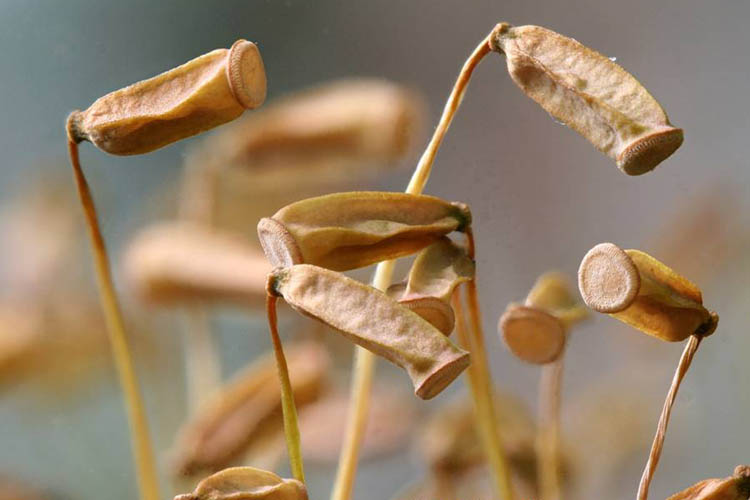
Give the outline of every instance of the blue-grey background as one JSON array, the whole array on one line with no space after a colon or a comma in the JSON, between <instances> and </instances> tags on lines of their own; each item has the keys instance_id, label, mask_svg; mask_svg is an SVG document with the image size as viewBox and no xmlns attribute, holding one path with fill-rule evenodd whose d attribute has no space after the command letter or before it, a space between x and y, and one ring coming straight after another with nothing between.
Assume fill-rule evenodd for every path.
<instances>
[{"instance_id":1,"label":"blue-grey background","mask_svg":"<svg viewBox=\"0 0 750 500\"><path fill-rule=\"evenodd\" d=\"M573 276L582 255L602 240L650 251L704 193L720 191L722 220L739 221L726 244L731 258L685 246L688 260L703 291L706 304L722 315L718 332L703 344L679 396L651 498L662 498L701 479L728 475L736 464L750 462L747 422L750 414L750 341L747 326L749 270L747 200L750 190L747 150L750 111L748 103L750 3L745 1L652 0L499 1L395 0L383 1L73 1L3 0L0 4L0 200L8 200L38 177L58 179L62 188L73 190L66 158L63 124L66 114L123 85L151 76L242 37L259 42L268 74L269 100L294 90L342 76L381 76L424 91L431 110L426 128L432 129L462 61L497 21L542 25L574 38L612 57L638 77L666 108L673 123L685 129L685 143L675 155L647 176L629 178L572 131L555 123L509 81L501 58L491 54L476 72L462 108L441 149L427 192L472 205L478 242L479 283L494 376L499 386L523 396L534 407L538 370L512 359L495 334L496 319L509 301L521 299L540 272L557 267ZM72 499L136 498L124 416L111 373L101 387L67 403L33 404L22 389L0 393L0 473L32 481ZM593 405L603 413L616 402L642 401L636 412L648 427L632 458L619 467L607 487L607 498L633 497L651 435L682 346L661 344L599 315L573 334L565 374L564 425L582 474L616 448L621 421L588 424ZM111 157L84 143L80 155L102 211L103 228L117 260L119 246L139 228L160 203L178 180L187 140L143 157ZM168 447L185 410L179 350L161 360L175 379L145 378L147 400L160 453ZM424 471L412 453L362 466L354 496L361 500L387 498ZM263 319L232 312L219 321L228 372L267 347ZM363 187L400 190L408 180L408 165ZM315 469L311 482L311 499L327 497L333 470ZM714 235L714 227L696 227L688 242L703 243ZM162 313L157 327L175 329L180 319ZM169 332L164 343L178 349L179 332ZM590 391L599 391L599 399L586 403ZM79 287L93 288L90 273ZM250 328L260 341L247 341ZM172 498L165 481L164 498Z\"/></svg>"}]
</instances>

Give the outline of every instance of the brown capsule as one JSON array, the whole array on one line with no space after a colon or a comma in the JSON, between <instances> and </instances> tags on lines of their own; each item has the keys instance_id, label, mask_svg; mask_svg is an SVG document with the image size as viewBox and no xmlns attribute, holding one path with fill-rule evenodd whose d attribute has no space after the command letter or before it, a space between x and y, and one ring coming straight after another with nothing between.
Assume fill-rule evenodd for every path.
<instances>
[{"instance_id":1,"label":"brown capsule","mask_svg":"<svg viewBox=\"0 0 750 500\"><path fill-rule=\"evenodd\" d=\"M475 263L467 254L465 250L444 236L436 242L420 252L413 263L406 283L397 283L388 288L387 294L425 319L448 336L454 328L455 316L449 301L457 285L475 278Z\"/></svg>"},{"instance_id":2,"label":"brown capsule","mask_svg":"<svg viewBox=\"0 0 750 500\"><path fill-rule=\"evenodd\" d=\"M535 364L545 364L557 360L565 348L567 330L575 323L586 317L587 313L574 297L565 277L559 273L551 272L541 275L527 295L524 305L513 303L509 304L499 322L499 330L507 347L515 356L524 361Z\"/></svg>"},{"instance_id":3,"label":"brown capsule","mask_svg":"<svg viewBox=\"0 0 750 500\"><path fill-rule=\"evenodd\" d=\"M702 306L702 295L697 286L662 263L640 250L623 250L611 243L602 243L592 248L583 258L578 273L579 289L586 305L599 312L606 313L650 335L666 341L681 341L693 334L709 335L715 330L719 317Z\"/></svg>"},{"instance_id":4,"label":"brown capsule","mask_svg":"<svg viewBox=\"0 0 750 500\"><path fill-rule=\"evenodd\" d=\"M667 500L747 500L750 496L750 466L742 465L735 468L733 476L721 479L709 479L701 481L692 486L687 489L670 496Z\"/></svg>"},{"instance_id":5,"label":"brown capsule","mask_svg":"<svg viewBox=\"0 0 750 500\"><path fill-rule=\"evenodd\" d=\"M454 329L455 323L455 314L451 305L435 297L421 297L419 296L407 298L404 297L404 292L406 288L406 283L399 283L391 286L387 291L388 296L392 298L405 307L414 312L427 321L437 329L446 335L450 335Z\"/></svg>"},{"instance_id":6,"label":"brown capsule","mask_svg":"<svg viewBox=\"0 0 750 500\"><path fill-rule=\"evenodd\" d=\"M140 233L130 245L125 258L127 274L139 297L148 303L164 305L196 301L215 301L257 306L264 303L266 277L271 268L263 254L244 240L231 234L190 223L167 223L149 228Z\"/></svg>"},{"instance_id":7,"label":"brown capsule","mask_svg":"<svg viewBox=\"0 0 750 500\"><path fill-rule=\"evenodd\" d=\"M416 422L416 411L413 398L405 397L404 393L384 384L378 386L374 388L367 418L367 425L360 453L360 460L366 460L393 454L403 448L409 441ZM301 444L306 462L310 461L331 464L338 460L344 437L343 431L349 407L349 392L337 392L328 395L301 410L300 415Z\"/></svg>"},{"instance_id":8,"label":"brown capsule","mask_svg":"<svg viewBox=\"0 0 750 500\"><path fill-rule=\"evenodd\" d=\"M502 22L494 30L490 40L493 50L506 54L509 75L520 88L555 118L565 123L592 143L595 147L614 160L622 171L630 175L639 175L650 171L674 152L683 143L683 131L671 125L662 107L635 78L610 59L572 39L538 26L524 26L514 27Z\"/></svg>"},{"instance_id":9,"label":"brown capsule","mask_svg":"<svg viewBox=\"0 0 750 500\"><path fill-rule=\"evenodd\" d=\"M257 191L258 184L274 188L283 183L313 185L347 178L374 167L389 166L405 155L414 140L423 115L420 96L395 83L378 79L354 79L328 83L315 88L294 94L265 106L263 110L236 122L215 136L206 138L190 156L187 162L208 169L225 169L247 174L247 179Z\"/></svg>"},{"instance_id":10,"label":"brown capsule","mask_svg":"<svg viewBox=\"0 0 750 500\"><path fill-rule=\"evenodd\" d=\"M337 271L343 271L367 266L385 260L393 259L414 253L436 241L440 237L454 231L463 231L471 222L471 215L467 206L458 202L453 203L431 196L389 192L345 192L306 199L284 207L272 217L262 219L258 225L258 234L267 257L274 266L288 267L297 264L310 264Z\"/></svg>"},{"instance_id":11,"label":"brown capsule","mask_svg":"<svg viewBox=\"0 0 750 500\"><path fill-rule=\"evenodd\" d=\"M268 433L278 433L281 429L281 402L279 396L280 390L273 353L269 353L246 368L211 398L180 430L173 452L175 470L180 474L189 475L204 471L213 471L230 463L265 438ZM291 383L294 391L296 404L302 408L318 399L326 386L326 376L330 361L325 349L311 341L306 343L292 344L285 348Z\"/></svg>"},{"instance_id":12,"label":"brown capsule","mask_svg":"<svg viewBox=\"0 0 750 500\"><path fill-rule=\"evenodd\" d=\"M564 350L566 337L564 324L556 317L541 309L510 303L499 321L499 329L506 345L515 356L524 361L535 364L545 364L556 360Z\"/></svg>"},{"instance_id":13,"label":"brown capsule","mask_svg":"<svg viewBox=\"0 0 750 500\"><path fill-rule=\"evenodd\" d=\"M238 40L228 49L218 49L198 57L178 67L146 80L134 84L101 97L84 111L74 111L69 116L67 126L69 138L77 143L87 139L103 151L117 155L132 155L150 152L177 141L200 133L237 118L244 110L258 107L263 103L266 93L266 76L260 53L256 45L245 40Z\"/></svg>"},{"instance_id":14,"label":"brown capsule","mask_svg":"<svg viewBox=\"0 0 750 500\"><path fill-rule=\"evenodd\" d=\"M472 406L466 399L462 398L451 402L432 414L421 426L417 447L432 471L456 476L472 468L486 460L476 427ZM496 397L498 412L498 427L503 429L503 443L511 466L517 475L533 477L534 447L535 426L532 417L522 401L510 395L497 393Z\"/></svg>"},{"instance_id":15,"label":"brown capsule","mask_svg":"<svg viewBox=\"0 0 750 500\"><path fill-rule=\"evenodd\" d=\"M529 307L535 307L548 312L561 320L567 329L588 316L588 311L578 299L566 276L558 272L547 272L539 277L527 295L525 305Z\"/></svg>"},{"instance_id":16,"label":"brown capsule","mask_svg":"<svg viewBox=\"0 0 750 500\"><path fill-rule=\"evenodd\" d=\"M378 290L335 272L316 266L302 264L284 268L276 268L269 277L268 289L270 293L282 296L293 308L336 329L351 341L405 369L412 381L417 395L423 399L429 399L437 395L455 379L469 364L469 353L457 347L427 321Z\"/></svg>"},{"instance_id":17,"label":"brown capsule","mask_svg":"<svg viewBox=\"0 0 750 500\"><path fill-rule=\"evenodd\" d=\"M308 500L307 492L304 484L294 479L284 479L271 472L251 467L233 467L218 472L204 479L198 484L193 492L176 496L173 500Z\"/></svg>"}]
</instances>

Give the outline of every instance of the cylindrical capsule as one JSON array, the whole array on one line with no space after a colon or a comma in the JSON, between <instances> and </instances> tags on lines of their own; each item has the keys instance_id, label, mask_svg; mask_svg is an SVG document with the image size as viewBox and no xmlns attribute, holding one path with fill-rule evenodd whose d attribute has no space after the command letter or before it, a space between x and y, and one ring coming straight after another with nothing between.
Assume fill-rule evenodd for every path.
<instances>
[{"instance_id":1,"label":"cylindrical capsule","mask_svg":"<svg viewBox=\"0 0 750 500\"><path fill-rule=\"evenodd\" d=\"M388 295L418 314L448 336L452 331L455 323L455 315L450 303L453 292L458 285L474 278L475 272L475 263L467 254L465 250L446 237L442 237L438 241L421 251L412 264L407 281L390 286L387 291Z\"/></svg>"},{"instance_id":2,"label":"cylindrical capsule","mask_svg":"<svg viewBox=\"0 0 750 500\"><path fill-rule=\"evenodd\" d=\"M573 297L566 280L560 273L549 272L540 276L527 296L524 305L513 303L509 304L499 322L499 329L506 345L513 354L523 361L535 364L546 364L556 360L564 350L568 328L586 317L586 309Z\"/></svg>"},{"instance_id":3,"label":"cylindrical capsule","mask_svg":"<svg viewBox=\"0 0 750 500\"><path fill-rule=\"evenodd\" d=\"M509 304L499 322L499 329L506 345L515 356L524 361L534 364L544 364L549 363L557 359L563 351L565 344L566 337L564 325L559 319L545 311L534 307L529 307L518 304Z\"/></svg>"},{"instance_id":4,"label":"cylindrical capsule","mask_svg":"<svg viewBox=\"0 0 750 500\"><path fill-rule=\"evenodd\" d=\"M578 271L579 288L585 303L591 308L599 312L606 313L650 335L666 341L681 341L693 334L707 335L715 331L718 315L707 310L702 304L702 295L697 286L659 261L639 250L623 250L611 243L602 243L592 248L584 257Z\"/></svg>"},{"instance_id":5,"label":"cylindrical capsule","mask_svg":"<svg viewBox=\"0 0 750 500\"><path fill-rule=\"evenodd\" d=\"M563 122L587 139L598 149L613 159L622 171L630 175L638 175L648 172L673 153L683 143L683 131L671 125L662 107L635 78L610 59L572 39L538 26L524 26L514 27L502 22L494 29L491 39L492 49L506 55L509 74L526 95L533 99L555 118Z\"/></svg>"},{"instance_id":6,"label":"cylindrical capsule","mask_svg":"<svg viewBox=\"0 0 750 500\"><path fill-rule=\"evenodd\" d=\"M257 191L259 182L263 187L275 188L281 183L312 185L348 179L374 167L382 168L391 166L406 154L415 141L422 117L421 96L402 86L386 80L374 79L339 80L293 94L277 101L223 129L221 133L206 138L190 156L188 162L207 169L226 169L247 174L246 178Z\"/></svg>"},{"instance_id":7,"label":"cylindrical capsule","mask_svg":"<svg viewBox=\"0 0 750 500\"><path fill-rule=\"evenodd\" d=\"M134 84L101 97L84 111L74 111L69 116L67 126L69 138L77 143L87 139L103 151L117 155L132 155L150 152L177 141L200 133L237 118L246 109L252 109L262 105L266 95L266 76L260 53L256 45L245 40L237 40L230 49L218 49L198 57L178 67L146 80Z\"/></svg>"},{"instance_id":8,"label":"cylindrical capsule","mask_svg":"<svg viewBox=\"0 0 750 500\"><path fill-rule=\"evenodd\" d=\"M701 481L690 487L669 497L667 500L746 500L750 495L750 466L744 465L740 465L735 468L733 476L721 479L708 479Z\"/></svg>"},{"instance_id":9,"label":"cylindrical capsule","mask_svg":"<svg viewBox=\"0 0 750 500\"><path fill-rule=\"evenodd\" d=\"M284 479L271 472L251 467L233 467L218 472L204 479L198 484L193 492L176 496L174 500L308 500L306 488L303 483L295 479Z\"/></svg>"},{"instance_id":10,"label":"cylindrical capsule","mask_svg":"<svg viewBox=\"0 0 750 500\"><path fill-rule=\"evenodd\" d=\"M272 268L259 250L233 235L187 223L163 224L146 229L130 245L125 258L127 275L139 298L151 304L166 305L190 302L231 302L239 304L256 306L264 303L266 277Z\"/></svg>"},{"instance_id":11,"label":"cylindrical capsule","mask_svg":"<svg viewBox=\"0 0 750 500\"><path fill-rule=\"evenodd\" d=\"M265 253L274 266L287 267L297 264L310 264L337 271L349 270L408 255L424 248L450 232L463 230L471 223L471 215L468 207L462 203L450 202L432 196L387 192L344 192L306 199L284 207L271 217L262 219L258 225L258 234Z\"/></svg>"},{"instance_id":12,"label":"cylindrical capsule","mask_svg":"<svg viewBox=\"0 0 750 500\"><path fill-rule=\"evenodd\" d=\"M176 473L187 475L214 470L229 464L252 448L254 444L262 440L269 430L282 433L282 424L279 414L281 407L276 363L273 354L268 354L255 361L219 390L179 431L173 454L173 462ZM296 405L302 407L317 400L325 388L330 360L324 348L316 343L306 342L288 345L285 349Z\"/></svg>"},{"instance_id":13,"label":"cylindrical capsule","mask_svg":"<svg viewBox=\"0 0 750 500\"><path fill-rule=\"evenodd\" d=\"M365 285L334 271L311 265L302 264L284 268L276 268L269 277L268 289L270 293L281 296L295 309L306 315L333 327L353 342L403 368L411 379L417 395L423 399L429 399L437 395L455 379L469 364L469 353L457 347L442 333L421 317L375 288Z\"/></svg>"}]
</instances>

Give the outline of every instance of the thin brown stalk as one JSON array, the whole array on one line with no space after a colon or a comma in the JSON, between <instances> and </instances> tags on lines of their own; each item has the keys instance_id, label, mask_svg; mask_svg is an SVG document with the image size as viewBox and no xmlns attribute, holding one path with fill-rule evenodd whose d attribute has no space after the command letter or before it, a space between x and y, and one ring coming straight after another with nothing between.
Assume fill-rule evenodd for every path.
<instances>
[{"instance_id":1,"label":"thin brown stalk","mask_svg":"<svg viewBox=\"0 0 750 500\"><path fill-rule=\"evenodd\" d=\"M203 307L196 305L192 305L187 308L187 321L185 347L185 355L189 412L194 414L219 387L221 378L221 369L211 329L208 311Z\"/></svg>"},{"instance_id":2,"label":"thin brown stalk","mask_svg":"<svg viewBox=\"0 0 750 500\"><path fill-rule=\"evenodd\" d=\"M211 325L210 312L203 304L188 304L187 309L187 320L185 346L185 355L189 413L194 413L219 386L221 382L221 362ZM180 218L200 224L211 225L215 208L217 184L215 172L193 163L187 163L179 210Z\"/></svg>"},{"instance_id":3,"label":"thin brown stalk","mask_svg":"<svg viewBox=\"0 0 750 500\"><path fill-rule=\"evenodd\" d=\"M537 474L540 500L557 500L561 499L559 479L559 439L562 380L564 353L557 360L542 367L539 390L539 404L540 412L536 448L538 470Z\"/></svg>"},{"instance_id":4,"label":"thin brown stalk","mask_svg":"<svg viewBox=\"0 0 750 500\"><path fill-rule=\"evenodd\" d=\"M330 500L350 500L357 466L358 455L364 435L367 411L370 399L375 366L374 354L357 346L355 354L351 391L352 397L350 403L344 444L341 451L336 478ZM420 159L406 190L410 194L421 194L429 177L434 159L445 135L460 105L473 72L483 57L491 51L489 35L477 47L465 63L451 92L438 125L426 149ZM373 279L374 286L384 292L390 285L394 262L382 262L377 266Z\"/></svg>"},{"instance_id":5,"label":"thin brown stalk","mask_svg":"<svg viewBox=\"0 0 750 500\"><path fill-rule=\"evenodd\" d=\"M283 422L291 471L294 478L303 483L305 482L303 462L300 441L300 435L297 416L297 412L285 357L282 344L278 333L276 307L277 297L268 294L266 302L268 321L275 355L281 391Z\"/></svg>"},{"instance_id":6,"label":"thin brown stalk","mask_svg":"<svg viewBox=\"0 0 750 500\"><path fill-rule=\"evenodd\" d=\"M656 433L651 448L647 463L644 470L639 486L637 500L647 500L649 487L658 464L663 446L672 408L680 385L689 368L693 358L702 340L703 335L693 334L688 341L684 349L667 395L659 420Z\"/></svg>"},{"instance_id":7,"label":"thin brown stalk","mask_svg":"<svg viewBox=\"0 0 750 500\"><path fill-rule=\"evenodd\" d=\"M497 493L504 499L512 500L514 496L508 463L498 426L497 410L495 406L494 390L486 352L476 280L475 278L466 283L469 324L469 342L464 346L471 352L472 362L469 368L475 372L472 394L477 410L476 415L482 444L490 466ZM467 253L470 258L475 259L475 241L470 227L466 230L467 244Z\"/></svg>"},{"instance_id":8,"label":"thin brown stalk","mask_svg":"<svg viewBox=\"0 0 750 500\"><path fill-rule=\"evenodd\" d=\"M140 391L130 348L124 326L124 322L113 283L106 247L99 225L94 201L87 181L80 165L78 147L75 141L68 139L68 149L80 200L85 217L94 259L99 292L114 360L124 397L124 401L127 411L140 495L141 500L159 500L159 490L155 460L144 403Z\"/></svg>"}]
</instances>

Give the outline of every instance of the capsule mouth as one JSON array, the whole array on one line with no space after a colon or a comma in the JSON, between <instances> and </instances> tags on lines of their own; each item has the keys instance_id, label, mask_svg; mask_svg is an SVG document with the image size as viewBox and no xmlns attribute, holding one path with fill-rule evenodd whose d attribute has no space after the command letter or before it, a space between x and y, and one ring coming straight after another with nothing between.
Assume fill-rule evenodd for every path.
<instances>
[{"instance_id":1,"label":"capsule mouth","mask_svg":"<svg viewBox=\"0 0 750 500\"><path fill-rule=\"evenodd\" d=\"M232 94L242 106L248 109L253 109L262 105L266 98L267 84L264 66L259 50L255 44L246 40L240 39L233 44L229 51L227 67L227 76Z\"/></svg>"},{"instance_id":2,"label":"capsule mouth","mask_svg":"<svg viewBox=\"0 0 750 500\"><path fill-rule=\"evenodd\" d=\"M455 325L455 313L450 305L435 297L416 297L412 298L408 297L407 298L398 300L399 303L417 314L445 335L448 336L452 333Z\"/></svg>"},{"instance_id":3,"label":"capsule mouth","mask_svg":"<svg viewBox=\"0 0 750 500\"><path fill-rule=\"evenodd\" d=\"M415 390L415 394L423 400L431 399L441 392L464 370L470 365L470 353L462 351L452 359L438 368L427 377Z\"/></svg>"},{"instance_id":4,"label":"capsule mouth","mask_svg":"<svg viewBox=\"0 0 750 500\"><path fill-rule=\"evenodd\" d=\"M259 221L257 228L259 239L264 252L271 264L275 267L279 267L286 268L294 265L303 263L303 259L302 254L297 244L292 236L283 224L271 218L264 218Z\"/></svg>"},{"instance_id":5,"label":"capsule mouth","mask_svg":"<svg viewBox=\"0 0 750 500\"><path fill-rule=\"evenodd\" d=\"M534 364L546 364L554 361L559 358L564 349L566 337L564 326L560 320L548 313L537 308L513 304L509 307L502 316L499 323L499 327L506 345L515 356L526 362Z\"/></svg>"},{"instance_id":6,"label":"capsule mouth","mask_svg":"<svg viewBox=\"0 0 750 500\"><path fill-rule=\"evenodd\" d=\"M641 175L652 170L660 163L674 153L681 145L684 137L682 129L676 128L669 128L642 137L626 147L617 157L616 161L619 168L628 175Z\"/></svg>"},{"instance_id":7,"label":"capsule mouth","mask_svg":"<svg viewBox=\"0 0 750 500\"><path fill-rule=\"evenodd\" d=\"M623 310L630 306L635 299L639 291L641 282L639 273L634 263L627 253L612 243L601 243L592 248L583 258L578 271L578 283L580 292L584 301L588 307L602 313L615 313Z\"/></svg>"}]
</instances>

